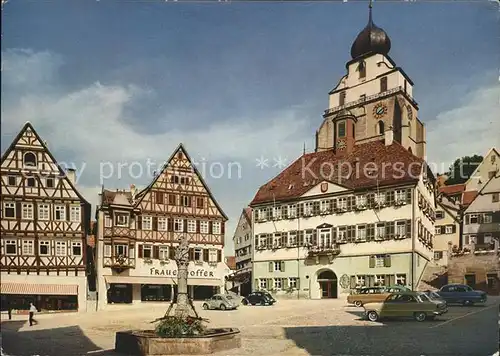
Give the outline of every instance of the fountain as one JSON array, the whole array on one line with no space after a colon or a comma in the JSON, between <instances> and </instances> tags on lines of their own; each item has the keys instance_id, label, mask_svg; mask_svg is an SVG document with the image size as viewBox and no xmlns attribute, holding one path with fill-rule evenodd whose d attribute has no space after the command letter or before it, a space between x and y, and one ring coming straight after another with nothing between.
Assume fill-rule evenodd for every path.
<instances>
[{"instance_id":1,"label":"fountain","mask_svg":"<svg viewBox=\"0 0 500 356\"><path fill-rule=\"evenodd\" d=\"M153 321L156 325L155 330L132 330L117 332L115 342L115 351L129 355L147 356L160 355L190 355L209 354L220 351L241 347L240 331L235 328L208 328L204 325L209 320L199 317L192 301L188 296L187 288L188 268L189 261L188 257L189 247L187 236L179 238L179 245L176 251L175 258L178 270L177 277L178 292L177 297L177 304L172 301L164 316ZM174 313L171 315L174 304L176 304Z\"/></svg>"}]
</instances>

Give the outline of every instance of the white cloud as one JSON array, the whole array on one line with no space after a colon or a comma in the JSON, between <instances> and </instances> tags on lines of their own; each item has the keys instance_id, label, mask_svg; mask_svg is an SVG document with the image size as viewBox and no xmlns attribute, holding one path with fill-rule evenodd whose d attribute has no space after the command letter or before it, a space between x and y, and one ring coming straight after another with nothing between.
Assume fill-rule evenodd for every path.
<instances>
[{"instance_id":1,"label":"white cloud","mask_svg":"<svg viewBox=\"0 0 500 356\"><path fill-rule=\"evenodd\" d=\"M306 129L308 122L295 116L295 108L268 114L266 120L249 117L224 118L205 129L178 131L173 123L170 130L149 135L138 132L123 120L125 110L137 103L150 92L134 85L115 86L96 83L71 91L65 90L57 80L58 71L64 63L61 57L49 52L34 52L30 50L8 50L3 53L3 80L2 95L6 94L2 107L2 131L13 137L26 121L30 121L57 155L57 151L68 151L73 153L72 159L77 168L86 163L84 183L79 183L79 190L95 207L100 180L97 162L144 161L148 159L159 162L166 160L179 143L183 142L192 156L210 156L210 160L252 161L263 153L273 157L281 154L291 158L292 153L298 154L305 137L309 138ZM228 235L232 233L242 208L247 204L248 192L227 191L215 197L224 206L241 205L233 211L226 211L230 219L227 229ZM163 121L174 123L183 117L164 117ZM138 120L146 120L148 113L143 113L146 118L134 118Z\"/></svg>"},{"instance_id":2,"label":"white cloud","mask_svg":"<svg viewBox=\"0 0 500 356\"><path fill-rule=\"evenodd\" d=\"M427 151L428 161L443 168L438 172L442 174L456 158L475 154L484 155L493 146L500 147L500 122L499 118L500 106L500 87L496 86L481 88L476 90L462 100L462 105L448 111L440 113L434 121L430 121L427 127Z\"/></svg>"}]
</instances>

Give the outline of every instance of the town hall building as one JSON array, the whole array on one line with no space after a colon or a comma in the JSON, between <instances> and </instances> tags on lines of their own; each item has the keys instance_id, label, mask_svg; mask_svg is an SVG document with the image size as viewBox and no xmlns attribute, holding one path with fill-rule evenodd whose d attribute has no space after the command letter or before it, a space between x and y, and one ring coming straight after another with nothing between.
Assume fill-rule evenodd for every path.
<instances>
[{"instance_id":1,"label":"town hall building","mask_svg":"<svg viewBox=\"0 0 500 356\"><path fill-rule=\"evenodd\" d=\"M386 32L373 23L371 5L368 23L355 40L351 49L352 59L346 64L347 72L329 94L329 108L323 113L323 121L316 133L315 153L305 153L272 180L260 187L250 205L253 211L252 222L254 245L252 263L253 290L266 289L281 298L337 298L360 286L401 285L416 289L426 266L432 260L435 213L435 178L425 162L426 148L424 124L418 119L418 105L413 96L413 81L389 56L391 42Z\"/></svg>"}]
</instances>

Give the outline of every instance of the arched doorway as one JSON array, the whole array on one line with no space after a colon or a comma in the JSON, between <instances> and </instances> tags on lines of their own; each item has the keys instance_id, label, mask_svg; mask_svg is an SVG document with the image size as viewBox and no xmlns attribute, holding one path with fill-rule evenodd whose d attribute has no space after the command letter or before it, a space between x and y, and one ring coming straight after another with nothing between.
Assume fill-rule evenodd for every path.
<instances>
[{"instance_id":1,"label":"arched doorway","mask_svg":"<svg viewBox=\"0 0 500 356\"><path fill-rule=\"evenodd\" d=\"M337 278L336 274L330 270L324 270L318 274L318 282L320 286L321 298L338 298Z\"/></svg>"}]
</instances>

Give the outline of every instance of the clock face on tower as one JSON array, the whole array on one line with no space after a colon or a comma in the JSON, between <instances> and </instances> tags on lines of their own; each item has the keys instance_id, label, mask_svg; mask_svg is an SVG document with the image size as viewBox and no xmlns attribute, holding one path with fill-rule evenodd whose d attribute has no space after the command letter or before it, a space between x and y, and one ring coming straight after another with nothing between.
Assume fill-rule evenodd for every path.
<instances>
[{"instance_id":1,"label":"clock face on tower","mask_svg":"<svg viewBox=\"0 0 500 356\"><path fill-rule=\"evenodd\" d=\"M346 144L344 140L338 140L336 146L337 149L342 150L345 148Z\"/></svg>"},{"instance_id":2,"label":"clock face on tower","mask_svg":"<svg viewBox=\"0 0 500 356\"><path fill-rule=\"evenodd\" d=\"M408 106L407 109L407 115L409 120L411 120L413 116L413 112L411 107Z\"/></svg>"},{"instance_id":3,"label":"clock face on tower","mask_svg":"<svg viewBox=\"0 0 500 356\"><path fill-rule=\"evenodd\" d=\"M373 107L373 116L378 119L379 119L386 115L387 111L388 111L387 106L381 103L378 104Z\"/></svg>"}]
</instances>

